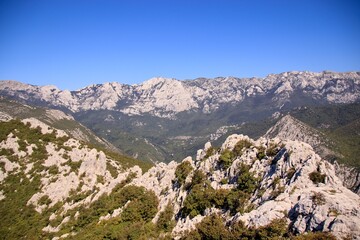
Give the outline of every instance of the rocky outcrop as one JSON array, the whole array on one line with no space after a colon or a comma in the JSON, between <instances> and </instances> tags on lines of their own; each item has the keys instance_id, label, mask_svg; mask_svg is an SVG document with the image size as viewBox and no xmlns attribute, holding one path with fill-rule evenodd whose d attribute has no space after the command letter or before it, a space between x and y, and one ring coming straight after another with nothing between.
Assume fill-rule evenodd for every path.
<instances>
[{"instance_id":1,"label":"rocky outcrop","mask_svg":"<svg viewBox=\"0 0 360 240\"><path fill-rule=\"evenodd\" d=\"M108 156L104 152L90 148L77 140L70 138L64 133L55 131L45 124L28 118L28 124L19 125L23 130L22 135L13 129L0 143L3 154L0 159L1 165L0 172L1 184L6 183L9 176L19 174L20 181L39 181L36 192L32 194L27 202L28 207L33 205L36 211L44 213L60 204L47 220L52 223L43 228L43 232L57 233L61 236L75 235L80 228L66 228L67 224L78 226L76 222L81 220L81 224L91 223L93 227L106 225L106 221L120 221L123 212L133 211L135 203L142 199L122 199L122 205L117 205L124 194L141 194L146 190L150 194L142 196L154 196L157 208L151 220L153 224L157 224L168 205L172 208L170 218L174 223L174 227L169 230L176 240L199 225L207 216L216 215L221 217L223 224L229 225L241 221L247 227L256 228L270 224L275 219L285 219L294 234L303 233L307 231L319 231L330 232L339 239L350 235L355 239L360 239L360 197L343 186L341 181L336 175L334 166L317 155L309 144L299 141L261 138L256 141L244 135L230 135L220 148L214 148L208 142L203 150L198 150L196 160L189 156L180 163L157 164L144 173L138 166L127 167L122 163ZM26 138L26 134L37 134L39 141L31 144L31 138ZM0 201L7 200L9 190L0 192ZM93 208L97 210L91 214L92 223L85 214L90 214ZM40 150L45 151L45 155L32 155ZM134 192L126 193L124 189ZM106 206L106 211L101 211ZM112 196L116 196L115 202Z\"/></svg>"},{"instance_id":2,"label":"rocky outcrop","mask_svg":"<svg viewBox=\"0 0 360 240\"><path fill-rule=\"evenodd\" d=\"M331 161L333 160L334 156L339 156L339 154L331 150L330 147L332 143L328 140L324 134L317 130L309 126L295 118L290 115L285 115L272 127L267 131L264 137L269 138L273 138L277 137L283 139L295 140L305 142L309 144L313 147L315 152L321 156L324 160ZM335 161L334 165L336 174L343 182L344 186L350 189L356 193L360 195L360 173L358 169L347 166L343 164L339 164Z\"/></svg>"}]
</instances>

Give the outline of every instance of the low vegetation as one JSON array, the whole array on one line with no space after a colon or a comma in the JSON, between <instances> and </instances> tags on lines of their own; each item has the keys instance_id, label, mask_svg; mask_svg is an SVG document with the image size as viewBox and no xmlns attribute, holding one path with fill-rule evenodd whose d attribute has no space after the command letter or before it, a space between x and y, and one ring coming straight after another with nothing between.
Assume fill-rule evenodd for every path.
<instances>
[{"instance_id":1,"label":"low vegetation","mask_svg":"<svg viewBox=\"0 0 360 240\"><path fill-rule=\"evenodd\" d=\"M187 177L193 169L193 168L190 163L191 162L185 161L181 163L180 163L177 167L175 171L175 176L180 186L184 184Z\"/></svg>"}]
</instances>

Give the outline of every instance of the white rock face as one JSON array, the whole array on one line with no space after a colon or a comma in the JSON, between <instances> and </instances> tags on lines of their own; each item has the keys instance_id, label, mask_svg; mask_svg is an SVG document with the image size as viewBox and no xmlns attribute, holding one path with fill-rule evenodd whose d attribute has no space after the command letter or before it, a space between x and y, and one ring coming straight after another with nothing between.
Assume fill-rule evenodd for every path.
<instances>
[{"instance_id":1,"label":"white rock face","mask_svg":"<svg viewBox=\"0 0 360 240\"><path fill-rule=\"evenodd\" d=\"M250 172L261 178L260 189L264 189L264 193L260 196L255 192L251 198L255 207L252 211L242 214L238 213L234 216L218 211L227 222L242 221L249 227L258 227L267 225L273 220L285 217L292 226L294 232L302 233L306 231L329 231L339 238L351 233L356 237L360 237L360 197L343 186L341 180L335 176L334 166L320 158L313 150L311 146L303 142L287 140L282 142L279 138L269 140L264 138L254 141L243 135L232 135L227 138L221 149L232 149L239 140L248 140L255 146L281 146L276 156L256 161L257 148L251 147L232 163L228 170L222 170L218 168L219 155L215 154L204 160L200 160L203 156L204 150L198 153L197 162L192 162L193 167L205 173L211 182L211 186L215 189L223 188L230 189L237 186L230 184L219 184L224 177L234 178L238 173L238 167L241 162L251 166ZM200 215L192 219L188 217L179 219L173 231L173 236L177 236L183 232L194 228L204 217ZM316 184L309 178L309 174L318 171L327 176L325 182ZM179 188L176 195L184 200L188 193ZM179 205L176 209L181 209L183 201L172 201ZM209 209L205 211L205 216L215 211ZM291 178L286 177L290 171L294 171ZM276 187L272 186L278 178ZM186 182L190 182L191 178L187 178ZM278 195L273 193L278 189ZM157 189L152 186L150 189ZM171 192L170 197L175 193Z\"/></svg>"},{"instance_id":2,"label":"white rock face","mask_svg":"<svg viewBox=\"0 0 360 240\"><path fill-rule=\"evenodd\" d=\"M320 155L323 159L328 160L328 156L333 156L338 155L328 148L329 143L324 134L289 115L286 115L279 120L272 128L270 128L264 136L266 138L277 138L298 141L305 142L311 145L314 149L316 153ZM343 182L345 186L360 195L360 173L354 168L348 167L341 164L335 163L334 165L336 174Z\"/></svg>"},{"instance_id":3,"label":"white rock face","mask_svg":"<svg viewBox=\"0 0 360 240\"><path fill-rule=\"evenodd\" d=\"M41 163L40 179L41 183L38 192L31 196L27 205L34 205L36 210L40 213L59 202L64 201L63 208L49 217L54 220L57 216L64 216L59 226L48 225L43 231L58 232L63 224L70 220L69 216L65 216L66 212L80 206L88 207L90 203L97 201L103 194L110 194L117 185L132 175L133 180L127 180L125 184L141 186L154 193L159 198L158 212L152 220L155 224L160 214L169 203L173 206L176 223L171 235L177 240L185 231L194 229L205 217L214 213L220 215L226 224L242 220L249 227L258 227L267 225L274 219L285 218L295 233L302 233L306 231L329 231L340 239L351 233L355 239L360 239L360 197L343 186L341 180L335 175L335 166L321 159L309 144L299 141L261 138L255 141L244 135L230 135L222 145L219 151L213 152L211 156L206 156L206 151L211 147L211 143L206 143L205 149L199 150L195 161L189 156L182 161L191 166L192 170L185 176L185 182L181 185L174 175L179 164L175 162L157 164L144 174L138 166L125 169L117 162L108 157L101 151L84 146L77 140L69 138L59 150L56 144L50 142L45 145L47 156ZM210 205L203 213L192 218L180 214L191 191L192 179L196 171L202 172L213 190L230 190L238 188L238 178L242 176L244 164L249 167L248 172L259 179L254 191L249 193L249 201L243 204L254 207L247 211L231 214L229 209L220 209ZM36 164L27 157L31 155L32 147L28 146L25 151L20 151L17 138L10 134L0 145L1 149L11 149L17 159L0 156L0 182L5 181L7 176L17 171L25 171L27 179L32 180L32 171ZM221 154L226 151L232 151L239 141L250 143L251 146L244 147L231 161L228 167L223 166ZM32 127L40 127L43 133L53 132L52 128L38 120L28 119ZM122 207L99 217L99 222L121 215ZM323 179L317 182L310 177L314 174ZM6 194L0 190L0 199L6 198ZM40 204L45 197L51 202ZM150 84L163 84L155 81ZM80 216L76 213L74 219Z\"/></svg>"},{"instance_id":4,"label":"white rock face","mask_svg":"<svg viewBox=\"0 0 360 240\"><path fill-rule=\"evenodd\" d=\"M119 111L129 115L139 115L148 114L161 117L174 118L177 113L185 111L200 111L206 113L210 113L218 109L221 105L226 104L234 105L243 101L247 98L268 95L270 100L279 108L289 101L291 97L297 90L316 100L323 100L330 103L350 103L359 101L360 95L360 74L356 72L337 73L333 72L286 72L279 74L271 74L264 78L250 78L220 77L212 79L201 78L189 81L183 81L167 78L153 78L139 85L123 85L115 82L88 86L77 91L62 91L53 86L47 86L39 87L12 81L0 81L0 92L12 96L31 101L38 100L47 102L55 106L65 107L74 112L86 110L98 110L103 109Z\"/></svg>"}]
</instances>

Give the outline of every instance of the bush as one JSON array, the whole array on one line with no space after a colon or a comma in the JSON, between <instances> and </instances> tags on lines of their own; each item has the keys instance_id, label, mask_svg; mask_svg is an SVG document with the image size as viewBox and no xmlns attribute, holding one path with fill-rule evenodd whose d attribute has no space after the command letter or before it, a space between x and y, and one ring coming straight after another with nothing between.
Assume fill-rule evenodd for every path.
<instances>
[{"instance_id":1,"label":"bush","mask_svg":"<svg viewBox=\"0 0 360 240\"><path fill-rule=\"evenodd\" d=\"M288 180L291 180L294 175L296 172L295 168L293 167L291 168L287 171L287 172L286 176Z\"/></svg>"},{"instance_id":2,"label":"bush","mask_svg":"<svg viewBox=\"0 0 360 240\"><path fill-rule=\"evenodd\" d=\"M325 183L326 174L322 174L318 171L314 171L310 173L309 176L310 180L312 180L314 184L323 183Z\"/></svg>"},{"instance_id":3,"label":"bush","mask_svg":"<svg viewBox=\"0 0 360 240\"><path fill-rule=\"evenodd\" d=\"M219 162L225 169L230 167L233 161L234 155L233 157L233 153L228 149L225 149L221 154L219 160Z\"/></svg>"},{"instance_id":4,"label":"bush","mask_svg":"<svg viewBox=\"0 0 360 240\"><path fill-rule=\"evenodd\" d=\"M217 149L218 148L215 148L211 146L212 147L209 147L206 151L206 153L204 157L205 159L208 158L216 153Z\"/></svg>"},{"instance_id":5,"label":"bush","mask_svg":"<svg viewBox=\"0 0 360 240\"><path fill-rule=\"evenodd\" d=\"M271 157L276 156L279 151L280 151L280 147L275 144L270 144L269 148L267 149L266 150L266 155Z\"/></svg>"},{"instance_id":6,"label":"bush","mask_svg":"<svg viewBox=\"0 0 360 240\"><path fill-rule=\"evenodd\" d=\"M196 225L199 235L200 233L201 239L216 240L226 239L228 237L229 233L224 224L222 220L218 215L214 214L211 215L206 217L200 222L200 223Z\"/></svg>"},{"instance_id":7,"label":"bush","mask_svg":"<svg viewBox=\"0 0 360 240\"><path fill-rule=\"evenodd\" d=\"M111 176L114 178L116 178L118 176L118 172L117 168L112 165L108 160L106 163L106 167L107 171L109 171Z\"/></svg>"},{"instance_id":8,"label":"bush","mask_svg":"<svg viewBox=\"0 0 360 240\"><path fill-rule=\"evenodd\" d=\"M265 149L263 146L256 148L258 149L257 156L258 161L259 160L263 160L261 159L265 158L266 154L265 153Z\"/></svg>"},{"instance_id":9,"label":"bush","mask_svg":"<svg viewBox=\"0 0 360 240\"><path fill-rule=\"evenodd\" d=\"M225 205L226 209L228 209L232 215L234 215L238 212L243 213L245 212L245 207L248 202L250 195L242 191L236 190L234 189L229 192L230 193L226 196Z\"/></svg>"},{"instance_id":10,"label":"bush","mask_svg":"<svg viewBox=\"0 0 360 240\"><path fill-rule=\"evenodd\" d=\"M326 202L324 194L323 194L319 192L315 192L312 197L311 200L312 198L312 200L315 205L324 205Z\"/></svg>"},{"instance_id":11,"label":"bush","mask_svg":"<svg viewBox=\"0 0 360 240\"><path fill-rule=\"evenodd\" d=\"M307 232L300 235L296 236L291 240L336 240L336 237L330 233L328 232Z\"/></svg>"},{"instance_id":12,"label":"bush","mask_svg":"<svg viewBox=\"0 0 360 240\"><path fill-rule=\"evenodd\" d=\"M250 166L247 165L242 163L240 166L240 172L237 181L238 186L236 187L240 190L245 192L246 193L253 193L258 188L259 182L259 178L255 177L254 174L249 171L250 170Z\"/></svg>"},{"instance_id":13,"label":"bush","mask_svg":"<svg viewBox=\"0 0 360 240\"><path fill-rule=\"evenodd\" d=\"M241 139L243 140L239 140L234 147L233 152L235 157L236 156L241 156L243 152L242 150L245 148L246 149L251 147L252 145L253 144L249 141L245 139Z\"/></svg>"},{"instance_id":14,"label":"bush","mask_svg":"<svg viewBox=\"0 0 360 240\"><path fill-rule=\"evenodd\" d=\"M187 196L184 202L184 206L181 211L182 216L184 217L189 215L191 219L192 218L200 214L203 215L204 212L206 208L208 208L212 206L212 204L211 200L213 199L214 191L211 186L202 186L202 184L199 184L194 186L193 187L190 192Z\"/></svg>"},{"instance_id":15,"label":"bush","mask_svg":"<svg viewBox=\"0 0 360 240\"><path fill-rule=\"evenodd\" d=\"M180 163L177 167L175 171L175 176L178 181L180 185L180 186L184 184L187 176L188 176L193 169L193 168L190 163L191 162L185 161L181 163Z\"/></svg>"},{"instance_id":16,"label":"bush","mask_svg":"<svg viewBox=\"0 0 360 240\"><path fill-rule=\"evenodd\" d=\"M280 239L278 238L283 237L287 234L288 230L288 226L287 221L284 217L283 219L275 219L269 224L265 226L257 228L256 231L256 235L255 239Z\"/></svg>"},{"instance_id":17,"label":"bush","mask_svg":"<svg viewBox=\"0 0 360 240\"><path fill-rule=\"evenodd\" d=\"M167 232L171 232L171 231L175 225L175 221L172 219L174 214L174 210L173 207L170 202L169 202L165 208L165 210L161 212L157 221L157 225L156 225L158 230L161 231Z\"/></svg>"}]
</instances>

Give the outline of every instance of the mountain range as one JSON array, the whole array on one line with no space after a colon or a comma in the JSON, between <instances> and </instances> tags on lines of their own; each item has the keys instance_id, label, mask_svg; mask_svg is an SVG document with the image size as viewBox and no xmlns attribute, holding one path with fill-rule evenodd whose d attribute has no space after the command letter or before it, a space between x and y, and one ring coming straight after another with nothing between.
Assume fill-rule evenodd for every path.
<instances>
[{"instance_id":1,"label":"mountain range","mask_svg":"<svg viewBox=\"0 0 360 240\"><path fill-rule=\"evenodd\" d=\"M124 85L117 83L94 85L73 92L60 90L53 86L38 87L13 81L0 81L0 215L2 219L0 226L0 239L245 239L360 239L360 170L360 84L360 74L356 72L344 73L324 72L320 73L300 72L288 72L259 79L219 78L182 81L173 79L155 78L138 85Z\"/></svg>"},{"instance_id":2,"label":"mountain range","mask_svg":"<svg viewBox=\"0 0 360 240\"><path fill-rule=\"evenodd\" d=\"M325 71L320 73L306 72L287 72L279 74L271 74L264 78L249 78L221 77L212 79L200 78L194 80L180 81L175 79L161 78L154 78L137 85L129 85L117 83L109 83L92 85L76 91L60 90L54 86L35 86L12 81L0 81L0 94L14 100L34 105L59 109L71 115L79 122L91 130L98 136L112 144L127 155L143 160L168 162L175 159L181 159L192 154L209 140L222 141L221 137L232 132L242 132L252 137L258 137L264 134L275 122L275 117L301 107L310 106L329 107L354 103L359 103L360 95L360 72L340 73Z\"/></svg>"}]
</instances>

